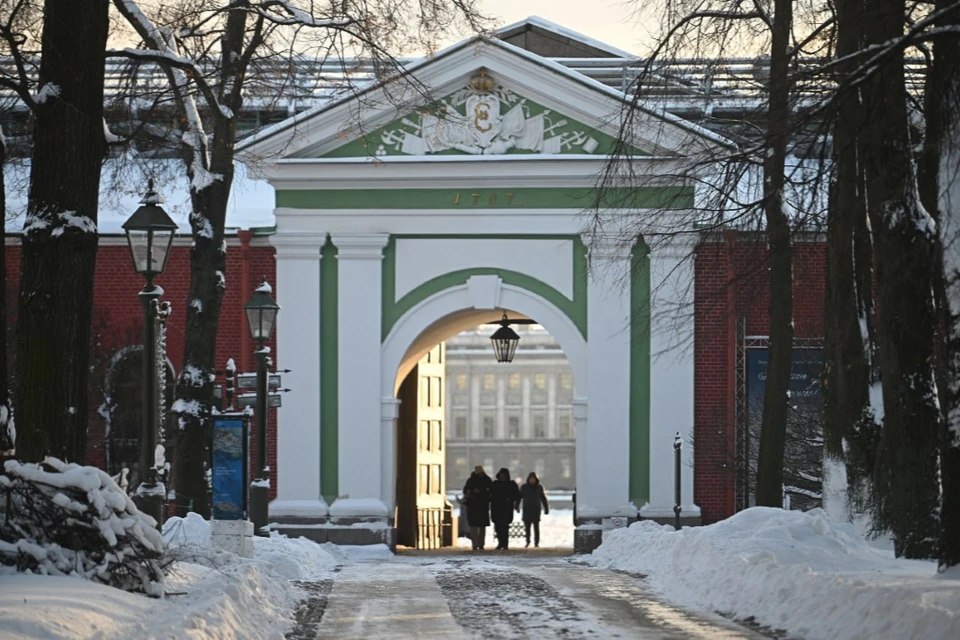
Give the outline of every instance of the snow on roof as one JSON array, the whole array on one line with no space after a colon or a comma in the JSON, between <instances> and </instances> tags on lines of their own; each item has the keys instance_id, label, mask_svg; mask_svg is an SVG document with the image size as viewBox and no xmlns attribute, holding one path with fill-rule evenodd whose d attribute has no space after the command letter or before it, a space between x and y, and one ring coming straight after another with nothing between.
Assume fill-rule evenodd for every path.
<instances>
[{"instance_id":1,"label":"snow on roof","mask_svg":"<svg viewBox=\"0 0 960 640\"><path fill-rule=\"evenodd\" d=\"M121 226L139 206L151 177L156 178L156 189L166 202L164 208L178 225L180 234L190 234L188 219L191 208L187 179L182 162L176 159L164 160L153 160L146 166L123 162L118 159L109 159L102 170L98 228L101 235L122 234ZM236 229L269 228L275 225L274 213L275 199L274 189L265 181L250 177L245 166L238 162L235 166L235 172L226 221L227 228ZM22 231L26 209L30 165L29 160L8 162L4 169L7 191L6 231L10 234L18 234Z\"/></svg>"},{"instance_id":2,"label":"snow on roof","mask_svg":"<svg viewBox=\"0 0 960 640\"><path fill-rule=\"evenodd\" d=\"M510 36L526 27L535 27L581 43L592 48L609 53L614 57L633 59L637 58L637 56L618 48L538 16L530 16L522 20L498 29L492 32L496 37L502 38Z\"/></svg>"},{"instance_id":3,"label":"snow on roof","mask_svg":"<svg viewBox=\"0 0 960 640\"><path fill-rule=\"evenodd\" d=\"M404 73L411 74L464 48L479 42L503 49L624 103L629 97L621 91L564 65L550 58L544 57L499 39L498 33L521 24L534 24L554 31L558 30L570 32L566 37L588 38L540 18L532 17L493 33L492 37L482 34L473 36L405 66ZM366 82L363 86L340 97L297 114L283 121L267 127L240 141L237 146L238 151L244 150L345 103L381 86L384 82ZM735 146L730 140L705 128L660 109L654 109L636 105L640 110L686 130L711 142L726 147ZM634 58L631 54L621 51L627 58Z\"/></svg>"}]
</instances>

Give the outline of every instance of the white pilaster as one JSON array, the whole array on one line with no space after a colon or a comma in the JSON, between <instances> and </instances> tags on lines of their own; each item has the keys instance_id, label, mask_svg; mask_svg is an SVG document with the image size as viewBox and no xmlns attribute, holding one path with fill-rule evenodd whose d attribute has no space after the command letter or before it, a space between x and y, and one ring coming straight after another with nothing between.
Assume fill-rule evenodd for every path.
<instances>
[{"instance_id":1,"label":"white pilaster","mask_svg":"<svg viewBox=\"0 0 960 640\"><path fill-rule=\"evenodd\" d=\"M586 463L589 449L589 430L587 420L587 412L588 402L586 398L575 397L572 401L572 410L575 446L575 464L576 486L579 495L580 487L586 487L589 483L589 470ZM579 505L579 496L577 500Z\"/></svg>"},{"instance_id":2,"label":"white pilaster","mask_svg":"<svg viewBox=\"0 0 960 640\"><path fill-rule=\"evenodd\" d=\"M382 471L382 488L381 493L389 514L393 512L396 497L395 484L396 476L395 467L397 440L397 422L401 401L393 397L381 398L381 449L380 464Z\"/></svg>"},{"instance_id":3,"label":"white pilaster","mask_svg":"<svg viewBox=\"0 0 960 640\"><path fill-rule=\"evenodd\" d=\"M630 258L629 248L612 241L608 242L590 237L585 239L589 248L590 279L588 283L588 342L589 356L587 370L589 397L587 408L589 443L584 457L587 474L586 483L578 476L577 512L579 517L636 516L637 509L629 502L630 450L630 315L629 290L624 283L629 282ZM578 429L578 447L581 435Z\"/></svg>"},{"instance_id":4,"label":"white pilaster","mask_svg":"<svg viewBox=\"0 0 960 640\"><path fill-rule=\"evenodd\" d=\"M277 496L270 506L270 516L321 517L326 515L327 507L320 494L320 355L320 252L327 235L319 233L276 233L269 238L276 249L276 270L278 302L282 308L277 318L278 365L291 371L284 375L284 382L297 391L286 396L277 416L277 471L276 478Z\"/></svg>"},{"instance_id":5,"label":"white pilaster","mask_svg":"<svg viewBox=\"0 0 960 640\"><path fill-rule=\"evenodd\" d=\"M385 471L380 464L370 464L370 456L372 451L378 463L383 443L379 371L381 362L381 290L383 249L389 240L388 234L336 234L331 239L337 248L338 270L338 392L339 492L341 496L331 508L331 514L341 513L353 516L385 516L389 514L383 479Z\"/></svg>"},{"instance_id":6,"label":"white pilaster","mask_svg":"<svg viewBox=\"0 0 960 640\"><path fill-rule=\"evenodd\" d=\"M672 518L674 502L674 440L678 431L683 441L681 478L682 517L700 517L700 509L693 501L693 482L694 370L692 343L694 330L693 297L694 268L691 247L678 243L654 248L650 255L651 292L651 352L652 356L650 382L650 502L640 510L643 517Z\"/></svg>"}]
</instances>

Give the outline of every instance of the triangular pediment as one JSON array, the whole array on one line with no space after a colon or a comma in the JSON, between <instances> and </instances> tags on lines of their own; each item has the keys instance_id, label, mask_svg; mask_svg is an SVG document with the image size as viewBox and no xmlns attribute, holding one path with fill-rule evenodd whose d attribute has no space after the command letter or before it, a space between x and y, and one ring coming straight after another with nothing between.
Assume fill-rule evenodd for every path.
<instances>
[{"instance_id":1,"label":"triangular pediment","mask_svg":"<svg viewBox=\"0 0 960 640\"><path fill-rule=\"evenodd\" d=\"M478 69L466 85L430 104L407 114L378 129L365 133L325 154L326 158L447 155L571 154L604 156L613 152L617 141L613 136L556 109L545 106L494 80L485 69ZM647 155L641 150L634 150L634 155Z\"/></svg>"},{"instance_id":2,"label":"triangular pediment","mask_svg":"<svg viewBox=\"0 0 960 640\"><path fill-rule=\"evenodd\" d=\"M465 156L480 155L608 156L614 149L621 122L620 113L629 100L623 93L545 58L497 39L474 37L408 67L404 78L373 84L270 127L239 143L240 156L261 163L266 159L315 159L335 162L339 159ZM631 118L631 154L675 158L698 155L728 143L717 135L668 114L638 109Z\"/></svg>"}]
</instances>

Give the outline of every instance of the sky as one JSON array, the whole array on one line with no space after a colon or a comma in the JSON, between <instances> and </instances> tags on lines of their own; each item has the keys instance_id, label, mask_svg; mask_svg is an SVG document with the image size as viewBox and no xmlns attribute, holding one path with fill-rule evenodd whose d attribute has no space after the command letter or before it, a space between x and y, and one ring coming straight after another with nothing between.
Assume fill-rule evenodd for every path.
<instances>
[{"instance_id":1,"label":"sky","mask_svg":"<svg viewBox=\"0 0 960 640\"><path fill-rule=\"evenodd\" d=\"M636 7L641 2L625 0L480 0L480 6L486 14L498 20L498 26L504 26L534 15L538 16L629 52L643 54L651 42L650 31L642 19L635 15Z\"/></svg>"}]
</instances>

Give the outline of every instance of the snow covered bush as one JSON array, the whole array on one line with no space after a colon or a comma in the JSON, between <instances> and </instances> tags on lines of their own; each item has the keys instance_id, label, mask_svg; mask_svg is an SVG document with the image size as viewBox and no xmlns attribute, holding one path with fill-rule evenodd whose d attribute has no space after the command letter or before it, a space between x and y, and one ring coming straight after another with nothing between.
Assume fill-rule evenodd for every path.
<instances>
[{"instance_id":1,"label":"snow covered bush","mask_svg":"<svg viewBox=\"0 0 960 640\"><path fill-rule=\"evenodd\" d=\"M129 591L142 591L157 598L163 595L164 577L162 569L163 541L152 518L139 512L131 499L122 491L108 474L98 468L65 463L55 458L48 458L39 464L26 464L7 459L0 477L0 564L16 567L17 570L52 575L75 575Z\"/></svg>"}]
</instances>

